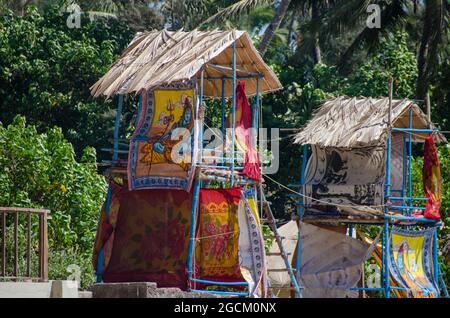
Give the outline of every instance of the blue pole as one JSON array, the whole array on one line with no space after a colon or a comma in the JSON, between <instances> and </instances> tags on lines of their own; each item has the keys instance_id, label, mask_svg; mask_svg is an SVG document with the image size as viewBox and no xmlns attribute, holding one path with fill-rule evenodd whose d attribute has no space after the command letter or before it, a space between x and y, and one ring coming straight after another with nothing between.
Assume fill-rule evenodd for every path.
<instances>
[{"instance_id":1,"label":"blue pole","mask_svg":"<svg viewBox=\"0 0 450 318\"><path fill-rule=\"evenodd\" d=\"M387 136L386 161L386 174L385 191L384 224L383 232L384 240L384 256L383 254L384 262L384 267L383 271L384 277L383 281L385 293L385 298L390 298L390 291L389 270L388 266L389 262L389 220L388 216L390 207L391 183L391 150L392 128L392 105L393 83L393 78L391 78L389 85L389 99Z\"/></svg>"},{"instance_id":2,"label":"blue pole","mask_svg":"<svg viewBox=\"0 0 450 318\"><path fill-rule=\"evenodd\" d=\"M203 113L203 118L201 118L200 133L200 141L199 145L200 151L200 164L203 163L203 150L204 144L203 146L204 138L204 118L206 114L204 114ZM204 72L202 68L201 73L200 85L199 100L199 112L202 108L203 101L204 85ZM206 112L206 108L204 111Z\"/></svg>"},{"instance_id":3,"label":"blue pole","mask_svg":"<svg viewBox=\"0 0 450 318\"><path fill-rule=\"evenodd\" d=\"M103 276L104 254L104 248L102 247L99 254L97 264L96 275L96 279L97 283L101 283L103 279L102 280ZM109 217L110 212L110 208L112 196L112 189L111 185L109 185L106 198L105 207L105 211L106 217Z\"/></svg>"},{"instance_id":4,"label":"blue pole","mask_svg":"<svg viewBox=\"0 0 450 318\"><path fill-rule=\"evenodd\" d=\"M143 94L142 92L139 96L138 109L136 121L136 126L139 122L140 116L141 116L142 108L142 100L143 102L142 94Z\"/></svg>"},{"instance_id":5,"label":"blue pole","mask_svg":"<svg viewBox=\"0 0 450 318\"><path fill-rule=\"evenodd\" d=\"M226 136L225 131L225 107L226 103L225 98L225 79L222 78L221 87L221 120L222 140L222 149L224 149L225 145L225 140ZM222 161L220 165L224 166L226 165L226 161Z\"/></svg>"},{"instance_id":6,"label":"blue pole","mask_svg":"<svg viewBox=\"0 0 450 318\"><path fill-rule=\"evenodd\" d=\"M412 207L412 199L411 201L413 191L412 188L412 136L413 135L409 134L409 147L408 168L408 189L409 205L410 208ZM412 129L413 127L413 118L412 109L411 107L409 114L409 128ZM409 215L413 214L412 213L412 209L408 209L410 210L405 212L409 213L407 214Z\"/></svg>"},{"instance_id":7,"label":"blue pole","mask_svg":"<svg viewBox=\"0 0 450 318\"><path fill-rule=\"evenodd\" d=\"M304 200L303 196L299 196L298 215L299 220L298 229L297 251L296 264L296 273L298 278L300 278L301 262L301 258L302 246L300 226L302 221L303 214L304 208ZM300 182L301 187L300 188L300 193L304 194L304 185L305 181L306 167L308 159L308 146L303 144L303 151L301 171Z\"/></svg>"},{"instance_id":8,"label":"blue pole","mask_svg":"<svg viewBox=\"0 0 450 318\"><path fill-rule=\"evenodd\" d=\"M235 154L234 156L235 138L235 130L236 96L236 42L233 42L232 51L232 78L233 76L232 83L232 128L232 132L231 151L232 155L231 166L231 186L233 186L234 182L234 160Z\"/></svg>"},{"instance_id":9,"label":"blue pole","mask_svg":"<svg viewBox=\"0 0 450 318\"><path fill-rule=\"evenodd\" d=\"M427 129L409 128L392 128L392 131L397 132L415 133L432 133L438 131L437 129Z\"/></svg>"},{"instance_id":10,"label":"blue pole","mask_svg":"<svg viewBox=\"0 0 450 318\"><path fill-rule=\"evenodd\" d=\"M402 183L402 187L401 196L403 197L402 204L402 205L406 205L407 204L405 198L404 200L406 187L407 163L407 152L406 148L407 144L406 141L406 137L405 133L402 134L403 144L403 152L402 156L403 166ZM402 211L402 214L404 214L404 211Z\"/></svg>"},{"instance_id":11,"label":"blue pole","mask_svg":"<svg viewBox=\"0 0 450 318\"><path fill-rule=\"evenodd\" d=\"M188 249L187 272L188 270L189 289L191 289L190 283L193 276L193 262L194 258L195 240L195 234L197 218L198 203L199 201L200 184L199 180L195 179L194 186L193 200L192 205L191 214L190 237Z\"/></svg>"},{"instance_id":12,"label":"blue pole","mask_svg":"<svg viewBox=\"0 0 450 318\"><path fill-rule=\"evenodd\" d=\"M114 146L113 161L117 161L118 159L119 138L120 123L123 105L124 96L119 94L118 99L118 106L115 119L114 138Z\"/></svg>"},{"instance_id":13,"label":"blue pole","mask_svg":"<svg viewBox=\"0 0 450 318\"><path fill-rule=\"evenodd\" d=\"M384 222L384 226L385 248L384 247L385 255L385 263L384 276L385 276L384 280L384 284L385 294L386 298L390 298L390 291L389 270L388 266L389 262L390 246L389 229L389 219L386 218Z\"/></svg>"},{"instance_id":14,"label":"blue pole","mask_svg":"<svg viewBox=\"0 0 450 318\"><path fill-rule=\"evenodd\" d=\"M254 121L253 126L256 130L256 134L260 133L259 132L259 113L260 105L259 82L259 78L257 78L256 83L256 88L255 105L253 115L253 119ZM254 145L256 148L257 144L257 134L254 139Z\"/></svg>"},{"instance_id":15,"label":"blue pole","mask_svg":"<svg viewBox=\"0 0 450 318\"><path fill-rule=\"evenodd\" d=\"M221 104L222 110L221 116L221 120L222 136L224 142L225 138L225 103L225 81L226 80L222 79L221 92Z\"/></svg>"}]
</instances>

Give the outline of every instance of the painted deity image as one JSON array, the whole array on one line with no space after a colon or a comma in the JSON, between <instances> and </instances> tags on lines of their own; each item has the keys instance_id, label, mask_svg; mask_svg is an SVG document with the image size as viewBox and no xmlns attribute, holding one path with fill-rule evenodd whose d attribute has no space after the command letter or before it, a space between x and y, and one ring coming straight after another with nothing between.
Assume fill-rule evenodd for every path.
<instances>
[{"instance_id":1,"label":"painted deity image","mask_svg":"<svg viewBox=\"0 0 450 318\"><path fill-rule=\"evenodd\" d=\"M184 157L180 160L177 160L178 156L174 152L175 147L182 143L185 136L182 134L177 134L177 130L183 128L190 132L194 126L193 111L193 100L191 96L186 95L182 95L180 101L175 103L169 98L164 111L159 113L157 119L157 125L164 128L162 131L154 136L143 146L141 151L144 155L140 161L148 165L148 172L150 173L153 165L167 163L179 165L184 171L188 171L190 164L190 155ZM181 116L177 121L176 114L181 109Z\"/></svg>"}]
</instances>

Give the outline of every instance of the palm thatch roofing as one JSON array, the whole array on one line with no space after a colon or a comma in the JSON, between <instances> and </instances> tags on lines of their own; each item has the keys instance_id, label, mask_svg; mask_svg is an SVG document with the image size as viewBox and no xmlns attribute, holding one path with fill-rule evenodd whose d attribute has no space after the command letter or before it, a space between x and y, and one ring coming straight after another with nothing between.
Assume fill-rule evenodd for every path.
<instances>
[{"instance_id":1,"label":"palm thatch roofing","mask_svg":"<svg viewBox=\"0 0 450 318\"><path fill-rule=\"evenodd\" d=\"M190 32L162 30L138 33L117 61L112 65L107 73L91 87L91 94L96 97L103 95L110 97L116 94L126 94L150 89L159 85L190 80L195 76L199 77L203 68L205 77L228 77L232 75L231 71L213 66L218 65L232 67L232 45L236 42L236 68L245 72L237 72L237 76L248 76L248 71L260 74L259 89L261 93L279 90L282 86L274 72L267 66L253 45L247 32L234 30L226 31L201 31L195 30ZM220 80L204 80L204 95L211 97L221 97L222 85ZM256 79L245 78L247 95L254 95L256 91ZM225 97L232 96L232 81L228 80L225 83Z\"/></svg>"},{"instance_id":2,"label":"palm thatch roofing","mask_svg":"<svg viewBox=\"0 0 450 318\"><path fill-rule=\"evenodd\" d=\"M317 109L312 118L300 132L294 137L294 143L316 145L321 147L354 148L385 145L387 141L389 105L389 98L368 98L364 97L352 98L343 96L333 99L326 102ZM412 112L412 127L416 129L426 129L430 128L435 129L434 125L430 123L425 113L421 110L419 106L412 101L407 99L393 100L391 116L392 126L396 128L409 128L410 125L409 118L410 109ZM428 134L426 133L413 133L413 139L418 142L424 139ZM443 143L447 142L444 136L437 132L435 135L436 142Z\"/></svg>"}]
</instances>

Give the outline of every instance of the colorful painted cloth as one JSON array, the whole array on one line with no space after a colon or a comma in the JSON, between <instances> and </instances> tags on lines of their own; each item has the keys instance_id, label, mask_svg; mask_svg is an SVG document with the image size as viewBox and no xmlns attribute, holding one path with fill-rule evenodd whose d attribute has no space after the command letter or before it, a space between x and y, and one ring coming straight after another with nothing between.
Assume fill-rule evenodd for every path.
<instances>
[{"instance_id":1,"label":"colorful painted cloth","mask_svg":"<svg viewBox=\"0 0 450 318\"><path fill-rule=\"evenodd\" d=\"M109 184L108 194L110 197L110 203L108 211L106 208L106 201L102 206L100 218L98 223L96 237L94 245L93 258L93 266L97 273L100 270L102 274L108 265L110 260L114 239L114 231L116 227L120 204L120 196L127 190L113 182ZM103 265L101 269L98 268L98 262L99 254L103 248Z\"/></svg>"},{"instance_id":2,"label":"colorful painted cloth","mask_svg":"<svg viewBox=\"0 0 450 318\"><path fill-rule=\"evenodd\" d=\"M433 273L433 255L432 250L434 229L432 228L420 231L410 231L403 229L393 227L391 233L389 267L393 278L403 287L407 289L411 297L418 298L432 298L437 297L438 293Z\"/></svg>"},{"instance_id":3,"label":"colorful painted cloth","mask_svg":"<svg viewBox=\"0 0 450 318\"><path fill-rule=\"evenodd\" d=\"M159 287L178 287L185 290L187 286L187 279L186 270L192 197L190 193L180 190L141 190L124 193L121 197L120 208L110 262L106 269L103 277L105 282L122 282L145 281L156 282Z\"/></svg>"},{"instance_id":4,"label":"colorful painted cloth","mask_svg":"<svg viewBox=\"0 0 450 318\"><path fill-rule=\"evenodd\" d=\"M260 163L258 153L252 142L252 134L251 125L252 121L250 108L247 97L245 93L245 81L240 81L236 88L236 102L235 125L235 136L236 144L239 150L245 153L243 174L247 176L248 178L259 181L261 180ZM232 118L230 113L229 123L231 128Z\"/></svg>"},{"instance_id":5,"label":"colorful painted cloth","mask_svg":"<svg viewBox=\"0 0 450 318\"><path fill-rule=\"evenodd\" d=\"M240 199L238 213L240 233L239 236L239 261L242 273L246 281L249 282L250 290L250 296L262 297L266 297L267 293L267 282L266 259L264 245L264 239L261 230L260 221L256 207L253 190L244 190Z\"/></svg>"},{"instance_id":6,"label":"colorful painted cloth","mask_svg":"<svg viewBox=\"0 0 450 318\"><path fill-rule=\"evenodd\" d=\"M194 273L197 278L208 279L219 281L244 281L240 271L238 252L239 240L238 206L241 194L241 189L237 188L230 189L200 189L200 195L197 232L196 236L195 259Z\"/></svg>"},{"instance_id":7,"label":"colorful painted cloth","mask_svg":"<svg viewBox=\"0 0 450 318\"><path fill-rule=\"evenodd\" d=\"M423 180L423 185L426 197L428 198L426 205L426 209L424 213L424 217L427 218L439 220L441 218L440 213L441 198L442 194L441 177L439 162L436 147L433 140L433 136L431 135L426 138L424 148Z\"/></svg>"},{"instance_id":8,"label":"colorful painted cloth","mask_svg":"<svg viewBox=\"0 0 450 318\"><path fill-rule=\"evenodd\" d=\"M177 189L189 191L192 181L195 163L196 143L194 117L196 102L194 83L184 84L169 84L143 94L143 106L140 119L131 140L128 163L128 177L130 190L139 189Z\"/></svg>"}]
</instances>

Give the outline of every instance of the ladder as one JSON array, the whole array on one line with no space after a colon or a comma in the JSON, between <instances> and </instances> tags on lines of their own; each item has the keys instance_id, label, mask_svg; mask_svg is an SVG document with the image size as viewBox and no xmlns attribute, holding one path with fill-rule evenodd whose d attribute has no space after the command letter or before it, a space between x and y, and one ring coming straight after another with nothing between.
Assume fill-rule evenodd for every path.
<instances>
[{"instance_id":1,"label":"ladder","mask_svg":"<svg viewBox=\"0 0 450 318\"><path fill-rule=\"evenodd\" d=\"M439 263L438 270L439 281L441 292L444 296L445 298L449 298L449 295L447 287L444 280L443 274L441 269L441 265Z\"/></svg>"},{"instance_id":2,"label":"ladder","mask_svg":"<svg viewBox=\"0 0 450 318\"><path fill-rule=\"evenodd\" d=\"M291 289L295 291L297 297L301 297L301 289L297 281L295 274L288 257L290 254L285 252L283 244L283 239L280 235L277 228L277 224L271 209L270 202L267 201L264 192L260 187L260 196L262 212L266 219L260 219L263 224L263 220L269 226L273 233L273 237L279 247L280 253L268 253L267 256L281 256L283 259L285 264L285 268L273 269L268 269L269 272L288 272L291 280L292 285L293 285Z\"/></svg>"}]
</instances>

